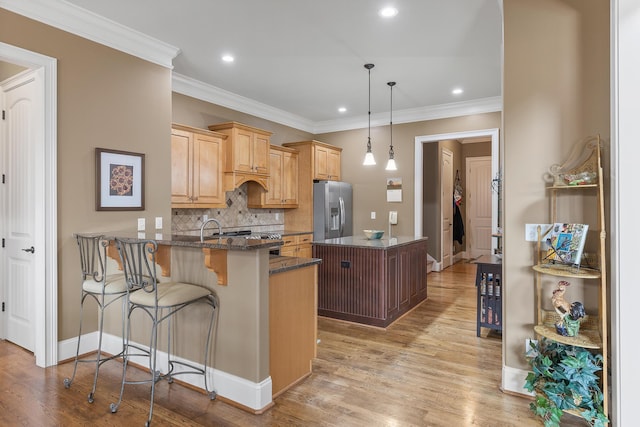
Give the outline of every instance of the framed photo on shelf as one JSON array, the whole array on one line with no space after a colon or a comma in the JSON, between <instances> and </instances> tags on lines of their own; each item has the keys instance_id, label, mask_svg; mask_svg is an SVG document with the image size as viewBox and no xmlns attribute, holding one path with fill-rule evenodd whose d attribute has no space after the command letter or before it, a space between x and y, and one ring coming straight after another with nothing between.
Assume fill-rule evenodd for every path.
<instances>
[{"instance_id":1,"label":"framed photo on shelf","mask_svg":"<svg viewBox=\"0 0 640 427\"><path fill-rule=\"evenodd\" d=\"M546 242L548 246L548 250L546 259L554 263L559 263L578 266L580 265L588 229L588 224L554 223L548 234Z\"/></svg>"},{"instance_id":2,"label":"framed photo on shelf","mask_svg":"<svg viewBox=\"0 0 640 427\"><path fill-rule=\"evenodd\" d=\"M95 148L96 170L96 210L105 211L144 210L144 162L145 158L144 154L100 148Z\"/></svg>"}]
</instances>

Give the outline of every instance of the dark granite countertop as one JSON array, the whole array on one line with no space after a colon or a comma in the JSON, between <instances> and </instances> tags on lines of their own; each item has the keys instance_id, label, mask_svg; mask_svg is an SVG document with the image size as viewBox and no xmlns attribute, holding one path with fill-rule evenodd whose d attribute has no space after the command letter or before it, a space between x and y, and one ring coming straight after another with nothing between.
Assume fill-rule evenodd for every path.
<instances>
[{"instance_id":1,"label":"dark granite countertop","mask_svg":"<svg viewBox=\"0 0 640 427\"><path fill-rule=\"evenodd\" d=\"M316 258L301 258L285 256L271 255L269 265L269 274L275 274L310 266L320 264L323 260Z\"/></svg>"},{"instance_id":2,"label":"dark granite countertop","mask_svg":"<svg viewBox=\"0 0 640 427\"><path fill-rule=\"evenodd\" d=\"M130 232L132 231L119 232L89 233L93 235L102 235L106 238L112 240L116 238L131 238L145 240L154 240L160 245L217 249L236 250L249 250L266 249L283 245L283 240L261 239L248 239L243 236L233 237L211 238L206 238L202 243L199 236L189 235L172 235L170 231L166 230L166 233L160 232Z\"/></svg>"},{"instance_id":3,"label":"dark granite countertop","mask_svg":"<svg viewBox=\"0 0 640 427\"><path fill-rule=\"evenodd\" d=\"M363 235L360 235L316 241L313 242L314 245L339 246L345 246L361 248L385 249L407 245L417 242L427 240L427 237L418 237L402 236L370 240Z\"/></svg>"}]
</instances>

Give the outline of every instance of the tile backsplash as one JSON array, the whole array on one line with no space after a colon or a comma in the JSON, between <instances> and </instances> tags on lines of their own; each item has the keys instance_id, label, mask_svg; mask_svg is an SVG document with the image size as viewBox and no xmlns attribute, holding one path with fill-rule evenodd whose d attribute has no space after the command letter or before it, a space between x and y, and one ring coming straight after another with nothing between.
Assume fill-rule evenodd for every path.
<instances>
[{"instance_id":1,"label":"tile backsplash","mask_svg":"<svg viewBox=\"0 0 640 427\"><path fill-rule=\"evenodd\" d=\"M245 183L234 190L226 193L226 200L227 208L195 209L172 209L171 229L173 234L198 234L203 221L203 215L219 220L224 231L232 231L244 229L249 229L255 232L282 231L284 227L284 209L253 209L247 207L247 184ZM215 229L216 225L212 223L206 227Z\"/></svg>"}]
</instances>

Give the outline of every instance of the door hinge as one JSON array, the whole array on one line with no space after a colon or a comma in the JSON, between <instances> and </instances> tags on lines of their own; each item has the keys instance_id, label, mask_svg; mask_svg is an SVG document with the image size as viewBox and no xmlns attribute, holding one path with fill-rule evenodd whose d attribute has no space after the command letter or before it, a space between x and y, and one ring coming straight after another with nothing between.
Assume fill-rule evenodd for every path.
<instances>
[{"instance_id":1,"label":"door hinge","mask_svg":"<svg viewBox=\"0 0 640 427\"><path fill-rule=\"evenodd\" d=\"M2 174L2 184L5 184L5 174Z\"/></svg>"},{"instance_id":2,"label":"door hinge","mask_svg":"<svg viewBox=\"0 0 640 427\"><path fill-rule=\"evenodd\" d=\"M5 120L6 118L6 111L4 110L2 110L2 120Z\"/></svg>"},{"instance_id":3,"label":"door hinge","mask_svg":"<svg viewBox=\"0 0 640 427\"><path fill-rule=\"evenodd\" d=\"M2 312L6 311L5 310L5 302L2 302Z\"/></svg>"},{"instance_id":4,"label":"door hinge","mask_svg":"<svg viewBox=\"0 0 640 427\"><path fill-rule=\"evenodd\" d=\"M6 247L5 246L5 238L2 238L2 248Z\"/></svg>"}]
</instances>

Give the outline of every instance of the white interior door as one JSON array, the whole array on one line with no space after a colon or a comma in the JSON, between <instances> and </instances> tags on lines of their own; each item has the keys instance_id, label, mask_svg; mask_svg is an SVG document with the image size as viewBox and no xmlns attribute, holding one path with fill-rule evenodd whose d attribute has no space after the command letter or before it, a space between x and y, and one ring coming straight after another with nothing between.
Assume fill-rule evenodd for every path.
<instances>
[{"instance_id":1,"label":"white interior door","mask_svg":"<svg viewBox=\"0 0 640 427\"><path fill-rule=\"evenodd\" d=\"M36 181L40 173L34 170L34 160L42 157L35 149L35 141L38 136L34 122L38 120L38 107L35 102L38 84L36 72L30 72L12 80L2 88L4 101L5 119L3 123L2 153L4 186L2 184L3 230L4 249L2 258L3 266L2 270L4 317L4 338L30 351L35 351L34 319L36 313L34 299L36 260L42 256L43 247L37 235L36 217L39 206L36 201L39 193L36 189Z\"/></svg>"},{"instance_id":2,"label":"white interior door","mask_svg":"<svg viewBox=\"0 0 640 427\"><path fill-rule=\"evenodd\" d=\"M452 228L453 222L453 152L443 148L441 151L441 191L442 231L441 235L442 239L441 245L442 251L441 257L442 261L441 269L446 268L452 264L453 238L453 232Z\"/></svg>"},{"instance_id":3,"label":"white interior door","mask_svg":"<svg viewBox=\"0 0 640 427\"><path fill-rule=\"evenodd\" d=\"M490 255L492 244L492 194L491 190L492 172L491 157L471 157L466 159L466 180L467 194L466 214L467 222L466 226L467 244L467 250L471 258L475 258L483 255Z\"/></svg>"}]
</instances>

